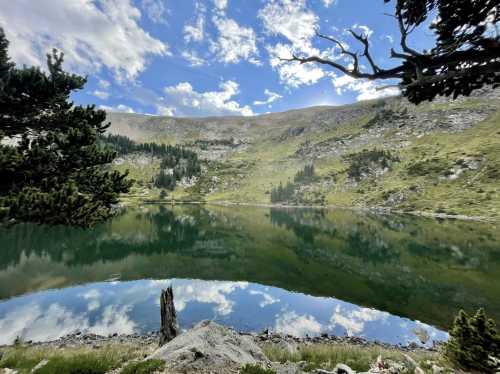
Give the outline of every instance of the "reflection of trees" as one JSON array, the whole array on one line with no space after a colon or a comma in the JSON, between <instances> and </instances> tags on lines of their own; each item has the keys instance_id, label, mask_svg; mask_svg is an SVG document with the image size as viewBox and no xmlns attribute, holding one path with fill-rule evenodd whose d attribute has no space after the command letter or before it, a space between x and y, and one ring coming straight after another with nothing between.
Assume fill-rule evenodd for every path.
<instances>
[{"instance_id":1,"label":"reflection of trees","mask_svg":"<svg viewBox=\"0 0 500 374\"><path fill-rule=\"evenodd\" d=\"M192 257L200 257L221 258L230 256L233 252L224 245L224 235L213 230L209 231L204 231L202 226L212 219L204 209L196 210L196 217L190 215L177 213L170 209L162 207L156 210L138 214L131 211L104 224L86 230L63 227L48 227L25 224L16 226L0 231L0 240L2 251L0 258L0 268L19 263L23 255L49 256L51 260L72 265L90 264L101 261L115 261L126 257L132 254L140 254L179 253Z\"/></svg>"},{"instance_id":2,"label":"reflection of trees","mask_svg":"<svg viewBox=\"0 0 500 374\"><path fill-rule=\"evenodd\" d=\"M326 239L336 239L345 242L345 254L362 259L364 262L377 263L387 263L393 261L397 261L400 255L399 251L388 243L378 234L378 230L370 225L366 225L361 221L347 230L343 231L338 231L335 224L325 216L325 210L293 209L279 209L271 208L270 217L272 223L279 227L283 227L291 231L301 240L303 244L298 246L294 249L297 253L306 260L313 258L324 260L333 260L336 254L331 251L315 247L315 238L319 235L324 235ZM368 217L363 217L365 221Z\"/></svg>"},{"instance_id":3,"label":"reflection of trees","mask_svg":"<svg viewBox=\"0 0 500 374\"><path fill-rule=\"evenodd\" d=\"M272 208L270 210L270 219L272 224L279 227L283 227L294 232L295 235L305 243L310 244L314 244L315 236L322 234L334 236L336 231L334 226L325 227L325 219L325 211L320 209L294 209Z\"/></svg>"},{"instance_id":4,"label":"reflection of trees","mask_svg":"<svg viewBox=\"0 0 500 374\"><path fill-rule=\"evenodd\" d=\"M364 227L364 225L359 225L347 234L346 239L347 246L345 251L348 255L362 259L364 262L368 262L372 264L378 264L396 262L400 259L400 251L395 247L395 243L389 243L384 240L377 231L374 230L370 227Z\"/></svg>"}]
</instances>

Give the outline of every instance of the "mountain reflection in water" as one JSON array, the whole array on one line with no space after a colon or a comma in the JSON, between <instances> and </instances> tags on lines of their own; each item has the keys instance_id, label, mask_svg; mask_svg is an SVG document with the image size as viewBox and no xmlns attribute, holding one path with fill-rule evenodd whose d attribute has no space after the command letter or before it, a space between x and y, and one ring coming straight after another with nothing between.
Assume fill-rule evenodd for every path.
<instances>
[{"instance_id":1,"label":"mountain reflection in water","mask_svg":"<svg viewBox=\"0 0 500 374\"><path fill-rule=\"evenodd\" d=\"M500 230L492 225L471 222L443 221L396 216L378 216L341 210L277 209L241 207L191 206L145 206L127 210L110 221L88 230L30 225L26 224L0 230L0 336L22 332L40 339L51 337L50 329L59 333L77 325L90 331L115 332L141 331L158 328L156 300L161 286L149 279L176 279L173 286L180 287L176 296L181 324L186 327L203 318L213 318L243 330L291 326L289 333L346 333L389 342L404 343L416 338L411 332L422 323L439 340L444 336L427 324L446 330L460 307L470 311L482 306L500 322ZM140 288L136 299L127 296ZM102 282L114 278L122 282ZM216 287L227 287L227 293Z\"/></svg>"}]
</instances>

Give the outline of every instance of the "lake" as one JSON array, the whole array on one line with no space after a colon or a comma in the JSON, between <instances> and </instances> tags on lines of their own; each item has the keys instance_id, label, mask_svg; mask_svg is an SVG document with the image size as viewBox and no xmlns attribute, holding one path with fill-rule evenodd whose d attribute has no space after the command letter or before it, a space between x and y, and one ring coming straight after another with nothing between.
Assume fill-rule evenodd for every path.
<instances>
[{"instance_id":1,"label":"lake","mask_svg":"<svg viewBox=\"0 0 500 374\"><path fill-rule=\"evenodd\" d=\"M92 229L79 229L25 224L0 229L0 344L12 343L16 337L34 341L52 340L77 330L103 335L143 333L159 329L159 298L161 289L172 284L180 327L185 329L204 319L211 319L242 331L260 331L267 329L298 336L328 334L361 336L367 339L402 345L413 343L428 345L448 338L446 332L460 308L471 311L483 306L491 316L500 322L500 229L492 224L446 220L438 220L392 215L383 216L346 210L292 209L208 206L168 206L148 205L125 210L114 218Z\"/></svg>"}]
</instances>

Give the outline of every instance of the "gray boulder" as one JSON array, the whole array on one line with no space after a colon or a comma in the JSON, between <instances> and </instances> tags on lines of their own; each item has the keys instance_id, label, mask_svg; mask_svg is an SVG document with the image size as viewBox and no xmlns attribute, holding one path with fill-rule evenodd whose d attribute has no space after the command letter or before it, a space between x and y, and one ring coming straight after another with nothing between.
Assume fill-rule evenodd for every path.
<instances>
[{"instance_id":1,"label":"gray boulder","mask_svg":"<svg viewBox=\"0 0 500 374\"><path fill-rule=\"evenodd\" d=\"M250 336L243 336L231 329L219 325L210 321L202 321L192 329L180 335L153 353L149 358L165 360L166 368L173 372L222 373L229 373L247 364L267 363L267 359L260 348Z\"/></svg>"}]
</instances>

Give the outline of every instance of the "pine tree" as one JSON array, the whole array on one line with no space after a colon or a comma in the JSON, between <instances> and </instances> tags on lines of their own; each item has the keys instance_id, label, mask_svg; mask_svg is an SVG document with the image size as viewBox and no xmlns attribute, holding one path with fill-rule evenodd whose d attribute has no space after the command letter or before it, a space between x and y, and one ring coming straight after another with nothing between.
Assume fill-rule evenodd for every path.
<instances>
[{"instance_id":1,"label":"pine tree","mask_svg":"<svg viewBox=\"0 0 500 374\"><path fill-rule=\"evenodd\" d=\"M0 144L0 210L5 218L15 222L24 221L53 224L64 224L80 226L89 226L110 216L113 204L117 203L119 194L128 191L131 183L125 179L127 175L110 170L109 165L115 157L115 152L101 148L97 140L110 125L105 123L106 113L91 106L75 106L70 100L71 93L84 87L86 78L65 72L62 67L64 55L54 50L47 58L48 73L34 67L17 68L9 59L7 51L8 41L0 27L0 139L7 137L13 144Z\"/></svg>"},{"instance_id":2,"label":"pine tree","mask_svg":"<svg viewBox=\"0 0 500 374\"><path fill-rule=\"evenodd\" d=\"M494 321L487 317L483 309L481 309L473 316L469 316L462 309L458 314L450 331L450 338L444 349L445 356L458 366L467 369L472 369L487 373L493 373L494 369L490 364L490 357L500 358L500 335L498 335Z\"/></svg>"}]
</instances>

